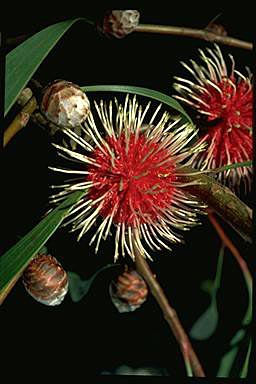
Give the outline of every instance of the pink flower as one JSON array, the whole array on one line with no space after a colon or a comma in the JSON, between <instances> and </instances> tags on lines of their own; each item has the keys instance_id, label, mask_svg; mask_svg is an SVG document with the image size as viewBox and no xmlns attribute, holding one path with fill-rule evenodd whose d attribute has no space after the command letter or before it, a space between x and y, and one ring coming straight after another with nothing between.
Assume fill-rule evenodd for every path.
<instances>
[{"instance_id":1,"label":"pink flower","mask_svg":"<svg viewBox=\"0 0 256 384\"><path fill-rule=\"evenodd\" d=\"M178 81L174 85L175 90L179 92L180 96L173 96L196 110L199 114L200 122L203 127L199 131L199 142L207 144L206 150L194 156L193 166L202 170L221 167L229 164L243 162L252 160L252 76L248 69L248 78L235 69L235 63L233 57L229 55L231 62L231 69L229 74L220 49L216 44L214 51L208 48L206 54L201 50L199 50L203 64L199 65L191 59L191 67L182 62L183 66L187 69L194 78L194 82L190 80L177 77L174 78ZM225 183L232 189L238 189L242 181L246 190L251 188L252 167L240 167L219 173L219 181Z\"/></svg>"}]
</instances>

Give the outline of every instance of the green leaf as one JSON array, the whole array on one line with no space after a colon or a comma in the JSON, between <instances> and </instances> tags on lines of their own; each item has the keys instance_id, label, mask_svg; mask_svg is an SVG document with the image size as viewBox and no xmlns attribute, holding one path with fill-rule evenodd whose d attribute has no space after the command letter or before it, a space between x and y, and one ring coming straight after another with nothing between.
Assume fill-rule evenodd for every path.
<instances>
[{"instance_id":1,"label":"green leaf","mask_svg":"<svg viewBox=\"0 0 256 384\"><path fill-rule=\"evenodd\" d=\"M176 110L188 121L193 124L192 120L179 103L173 98L161 92L154 90L146 88L136 86L122 85L96 85L92 86L85 86L80 88L86 92L118 92L136 94L157 100L158 101L167 105Z\"/></svg>"},{"instance_id":2,"label":"green leaf","mask_svg":"<svg viewBox=\"0 0 256 384\"><path fill-rule=\"evenodd\" d=\"M218 371L216 376L219 377L228 377L230 373L232 367L236 357L239 349L237 345L236 347L234 347L230 350L222 357Z\"/></svg>"},{"instance_id":3,"label":"green leaf","mask_svg":"<svg viewBox=\"0 0 256 384\"><path fill-rule=\"evenodd\" d=\"M215 290L214 281L209 279L207 280L206 280L201 283L201 287L200 287L203 291L207 293L211 296L212 296Z\"/></svg>"},{"instance_id":4,"label":"green leaf","mask_svg":"<svg viewBox=\"0 0 256 384\"><path fill-rule=\"evenodd\" d=\"M242 369L241 368L240 378L246 378L248 373L248 369L249 363L251 352L252 344L252 340L250 339L248 348L244 363Z\"/></svg>"},{"instance_id":5,"label":"green leaf","mask_svg":"<svg viewBox=\"0 0 256 384\"><path fill-rule=\"evenodd\" d=\"M234 336L231 340L230 342L230 346L232 347L237 345L238 343L242 341L242 340L245 336L246 332L245 333L245 329L240 329Z\"/></svg>"},{"instance_id":6,"label":"green leaf","mask_svg":"<svg viewBox=\"0 0 256 384\"><path fill-rule=\"evenodd\" d=\"M75 203L82 197L85 192L83 191L77 191L73 193L63 202L42 220L26 235L5 253L0 258L0 297L5 294L5 290L27 266L33 256L38 252L60 225Z\"/></svg>"},{"instance_id":7,"label":"green leaf","mask_svg":"<svg viewBox=\"0 0 256 384\"><path fill-rule=\"evenodd\" d=\"M208 338L213 334L216 329L218 322L218 314L216 302L215 300L212 300L211 304L207 309L198 319L194 324L191 329L190 332L190 336L195 339L198 340L204 340Z\"/></svg>"},{"instance_id":8,"label":"green leaf","mask_svg":"<svg viewBox=\"0 0 256 384\"><path fill-rule=\"evenodd\" d=\"M251 167L252 165L252 160L248 161L237 163L230 164L222 167L209 170L210 171L214 173L217 173L232 169L243 167Z\"/></svg>"},{"instance_id":9,"label":"green leaf","mask_svg":"<svg viewBox=\"0 0 256 384\"><path fill-rule=\"evenodd\" d=\"M242 321L242 325L246 326L251 323L252 319L253 298L253 287L252 278L250 274L246 271L243 271L243 273L247 289L248 293L248 304L246 312Z\"/></svg>"},{"instance_id":10,"label":"green leaf","mask_svg":"<svg viewBox=\"0 0 256 384\"><path fill-rule=\"evenodd\" d=\"M239 329L233 337L230 342L230 350L226 353L225 353L220 362L220 364L217 373L217 377L227 377L230 375L232 368L234 364L239 351L239 347L246 339L246 330L244 329ZM245 362L241 372L241 374L245 372L246 370L246 365L247 361L245 358ZM243 370L244 367L244 372Z\"/></svg>"},{"instance_id":11,"label":"green leaf","mask_svg":"<svg viewBox=\"0 0 256 384\"><path fill-rule=\"evenodd\" d=\"M204 340L210 337L215 331L217 327L218 323L219 316L217 308L217 303L216 298L217 292L220 286L222 271L224 251L224 246L222 243L219 253L218 257L216 273L214 281L210 280L207 280L202 283L201 288L208 293L211 297L211 301L210 305L202 315L198 319L191 328L190 332L190 336L198 340Z\"/></svg>"},{"instance_id":12,"label":"green leaf","mask_svg":"<svg viewBox=\"0 0 256 384\"><path fill-rule=\"evenodd\" d=\"M67 20L52 25L42 30L26 40L21 44L19 45L6 55L6 65L5 88L5 115L7 114L21 92L47 55L65 33L76 21L80 20L89 21L84 18L77 18L75 19Z\"/></svg>"},{"instance_id":13,"label":"green leaf","mask_svg":"<svg viewBox=\"0 0 256 384\"><path fill-rule=\"evenodd\" d=\"M108 265L104 266L98 270L93 274L91 278L82 280L79 275L73 272L69 271L68 270L69 287L69 291L71 298L74 302L77 302L81 300L88 292L93 282L99 273L106 269L112 268L115 267L120 267L120 265L118 264L106 264Z\"/></svg>"}]
</instances>

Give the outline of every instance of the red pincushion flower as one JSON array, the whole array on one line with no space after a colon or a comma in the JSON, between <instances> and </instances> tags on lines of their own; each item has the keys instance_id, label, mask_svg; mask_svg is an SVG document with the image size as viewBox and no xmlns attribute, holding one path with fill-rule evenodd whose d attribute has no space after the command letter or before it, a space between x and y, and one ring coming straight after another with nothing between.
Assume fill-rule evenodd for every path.
<instances>
[{"instance_id":1,"label":"red pincushion flower","mask_svg":"<svg viewBox=\"0 0 256 384\"><path fill-rule=\"evenodd\" d=\"M92 165L88 167L89 174L87 179L98 183L89 190L88 197L94 200L106 192L108 192L100 213L104 218L113 212L113 223L122 222L133 227L140 223L146 223L149 219L156 222L158 214L155 208L157 203L162 208L168 206L173 194L173 188L172 183L176 178L174 171L175 166L166 149L159 149L161 144L152 142L147 142L145 135L140 134L137 138L133 133L129 139L129 146L127 152L125 146L126 139L124 134L115 140L111 136L107 140L110 150L116 153L113 162L108 153L102 153L100 149L95 149L94 158L99 167ZM165 159L169 159L162 166L161 162Z\"/></svg>"},{"instance_id":2,"label":"red pincushion flower","mask_svg":"<svg viewBox=\"0 0 256 384\"><path fill-rule=\"evenodd\" d=\"M77 143L82 148L83 154L54 144L59 150L73 159L80 161L86 166L84 170L69 170L58 168L51 168L59 172L80 174L82 181L75 180L58 187L64 190L52 196L52 202L59 201L75 190L82 189L86 190L85 195L70 212L71 217L65 224L73 223L73 230L81 229L78 239L94 225L98 217L103 218L91 240L90 244L96 241L96 253L98 250L100 241L108 236L112 227L116 227L114 260L117 260L120 250L123 256L127 253L134 259L134 243L139 248L141 252L150 258L149 254L145 248L143 242L152 250L159 250L163 247L170 249L165 240L173 242L182 242L180 237L171 227L185 230L197 223L198 208L205 207L194 197L182 190L184 185L181 178L187 175L180 169L191 162L191 155L203 149L203 144L187 146L197 133L191 124L180 124L180 119L174 121L166 111L158 122L154 122L161 106L157 108L148 124L142 124L150 104L143 110L138 104L135 97L130 101L128 94L124 106L117 104L117 110L115 121L111 101L108 110L105 103L95 104L96 109L106 134L99 132L91 112L82 127L80 137L69 128L61 130Z\"/></svg>"},{"instance_id":3,"label":"red pincushion flower","mask_svg":"<svg viewBox=\"0 0 256 384\"><path fill-rule=\"evenodd\" d=\"M252 92L251 73L246 77L234 69L235 66L233 57L229 54L232 64L231 72L228 76L228 71L219 47L215 44L215 50L207 49L208 56L200 49L201 58L205 65L200 66L191 59L192 69L187 64L182 63L187 70L195 77L195 83L186 79L175 77L178 82L174 84L174 88L182 95L174 97L181 100L199 112L199 117L204 115L204 129L199 131L201 143L207 143L206 151L194 156L194 160L193 165L202 170L210 168L216 168L230 164L252 160ZM231 189L237 189L243 180L246 189L250 189L252 168L250 167L242 167L219 173L219 181L226 182Z\"/></svg>"}]
</instances>

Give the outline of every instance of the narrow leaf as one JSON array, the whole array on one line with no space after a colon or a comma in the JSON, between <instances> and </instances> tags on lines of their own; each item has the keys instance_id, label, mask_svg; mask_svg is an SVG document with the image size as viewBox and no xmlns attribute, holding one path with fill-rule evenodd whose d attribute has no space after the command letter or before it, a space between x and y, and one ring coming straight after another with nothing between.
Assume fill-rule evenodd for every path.
<instances>
[{"instance_id":1,"label":"narrow leaf","mask_svg":"<svg viewBox=\"0 0 256 384\"><path fill-rule=\"evenodd\" d=\"M217 173L222 172L227 170L232 169L243 167L251 167L252 165L252 160L248 161L226 165L222 167L209 170L210 171L214 173Z\"/></svg>"},{"instance_id":2,"label":"narrow leaf","mask_svg":"<svg viewBox=\"0 0 256 384\"><path fill-rule=\"evenodd\" d=\"M150 98L158 101L167 105L176 110L188 121L193 124L192 120L179 103L173 98L161 92L154 90L146 88L136 86L122 85L96 85L92 86L85 86L80 88L86 92L118 92L136 94Z\"/></svg>"},{"instance_id":3,"label":"narrow leaf","mask_svg":"<svg viewBox=\"0 0 256 384\"><path fill-rule=\"evenodd\" d=\"M232 347L236 345L240 342L242 341L245 336L245 329L240 329L234 336L231 340L230 342L230 346Z\"/></svg>"},{"instance_id":4,"label":"narrow leaf","mask_svg":"<svg viewBox=\"0 0 256 384\"><path fill-rule=\"evenodd\" d=\"M241 371L240 378L246 378L248 373L249 362L251 353L252 344L252 340L250 339L248 348L244 363Z\"/></svg>"},{"instance_id":5,"label":"narrow leaf","mask_svg":"<svg viewBox=\"0 0 256 384\"><path fill-rule=\"evenodd\" d=\"M50 213L24 237L4 254L0 258L0 304L1 302L1 298L6 296L5 288L12 286L12 281L17 279L17 277L26 267L32 258L42 247L57 229L74 204L81 198L85 192L83 191L76 191L69 196L69 197Z\"/></svg>"},{"instance_id":6,"label":"narrow leaf","mask_svg":"<svg viewBox=\"0 0 256 384\"><path fill-rule=\"evenodd\" d=\"M246 331L243 329L239 329L233 337L230 342L230 350L226 353L225 353L220 362L219 369L218 367L217 377L228 377L231 371L232 367L234 363L239 350L239 344L242 342L246 335Z\"/></svg>"},{"instance_id":7,"label":"narrow leaf","mask_svg":"<svg viewBox=\"0 0 256 384\"><path fill-rule=\"evenodd\" d=\"M203 291L207 293L211 296L214 294L215 289L214 285L214 281L209 279L207 280L206 280L201 283L201 287L200 287Z\"/></svg>"},{"instance_id":8,"label":"narrow leaf","mask_svg":"<svg viewBox=\"0 0 256 384\"><path fill-rule=\"evenodd\" d=\"M218 371L216 376L219 377L228 377L234 362L237 355L239 349L237 345L236 347L234 347L230 350L222 357Z\"/></svg>"},{"instance_id":9,"label":"narrow leaf","mask_svg":"<svg viewBox=\"0 0 256 384\"><path fill-rule=\"evenodd\" d=\"M190 336L198 340L204 340L212 336L216 329L218 324L219 314L218 314L216 298L217 292L220 286L222 271L224 251L224 246L222 243L219 253L218 257L216 273L214 281L209 280L205 281L201 288L208 292L211 297L211 301L210 305L202 315L198 319L191 328L190 332Z\"/></svg>"},{"instance_id":10,"label":"narrow leaf","mask_svg":"<svg viewBox=\"0 0 256 384\"><path fill-rule=\"evenodd\" d=\"M52 25L35 34L19 45L6 55L6 65L5 88L5 115L7 114L21 92L45 58L64 34L76 21L80 20L89 21L84 18L77 18L75 19L67 20Z\"/></svg>"}]
</instances>

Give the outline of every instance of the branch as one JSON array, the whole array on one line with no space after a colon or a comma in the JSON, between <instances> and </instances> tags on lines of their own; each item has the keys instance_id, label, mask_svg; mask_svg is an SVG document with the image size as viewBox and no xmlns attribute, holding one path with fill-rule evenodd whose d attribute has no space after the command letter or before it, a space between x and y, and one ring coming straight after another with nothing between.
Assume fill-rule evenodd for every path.
<instances>
[{"instance_id":1,"label":"branch","mask_svg":"<svg viewBox=\"0 0 256 384\"><path fill-rule=\"evenodd\" d=\"M35 110L37 107L37 102L35 98L36 97L32 97L25 105L22 109L14 119L5 131L4 134L3 143L3 147L5 147L14 136L17 132L19 132L22 128L26 126L29 120L30 116Z\"/></svg>"},{"instance_id":2,"label":"branch","mask_svg":"<svg viewBox=\"0 0 256 384\"><path fill-rule=\"evenodd\" d=\"M246 241L252 243L252 233L253 229L252 224L252 210L243 202L228 188L215 181L212 177L202 174L193 175L194 169L189 167L183 167L184 175L182 177L182 181L191 182L196 180L200 180L200 185L191 185L184 187L187 191L201 199L204 202L211 208L225 221ZM191 175L186 175L187 172Z\"/></svg>"},{"instance_id":3,"label":"branch","mask_svg":"<svg viewBox=\"0 0 256 384\"><path fill-rule=\"evenodd\" d=\"M205 374L200 363L196 354L193 349L188 337L185 332L180 322L176 312L170 305L161 287L155 278L143 256L141 255L134 243L134 246L136 257L135 261L137 270L144 278L148 285L150 289L152 294L155 298L163 312L165 319L169 325L179 345L186 365L190 363L194 373L196 377L205 377Z\"/></svg>"},{"instance_id":4,"label":"branch","mask_svg":"<svg viewBox=\"0 0 256 384\"><path fill-rule=\"evenodd\" d=\"M238 250L226 234L216 219L211 211L212 210L208 210L208 216L209 220L218 234L223 243L230 251L238 263L240 268L242 272L248 289L249 297L249 304L248 309L243 321L243 324L246 325L251 321L251 317L252 297L252 285L253 283L252 276L246 262L245 261L240 254Z\"/></svg>"},{"instance_id":5,"label":"branch","mask_svg":"<svg viewBox=\"0 0 256 384\"><path fill-rule=\"evenodd\" d=\"M173 35L184 36L200 39L207 41L219 43L243 49L252 50L253 44L249 42L237 39L232 37L219 35L215 33L208 31L205 29L197 29L180 27L160 25L146 24L140 24L135 28L134 32L153 33Z\"/></svg>"}]
</instances>

